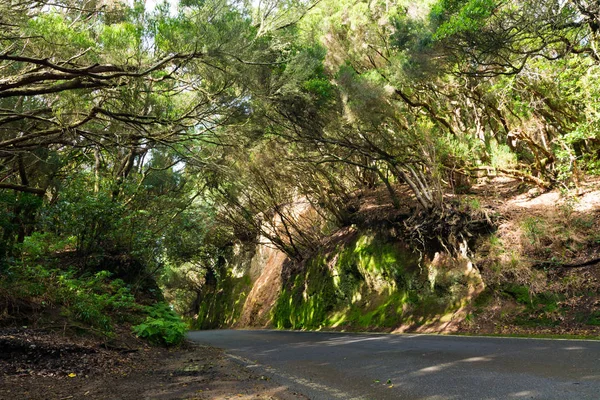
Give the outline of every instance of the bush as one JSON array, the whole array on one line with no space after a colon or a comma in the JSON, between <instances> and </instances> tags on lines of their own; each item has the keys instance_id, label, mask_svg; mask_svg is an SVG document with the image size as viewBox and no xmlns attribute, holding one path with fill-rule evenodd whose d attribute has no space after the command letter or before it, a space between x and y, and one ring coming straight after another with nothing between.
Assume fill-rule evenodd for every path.
<instances>
[{"instance_id":1,"label":"bush","mask_svg":"<svg viewBox=\"0 0 600 400\"><path fill-rule=\"evenodd\" d=\"M71 273L62 273L58 278L59 285L56 292L56 300L63 305L63 315L100 329L107 334L113 330L113 321L111 317L116 317L121 320L128 314L134 311L138 308L133 295L121 279L110 280L111 273L107 271L102 271L90 276L79 278L74 278Z\"/></svg>"},{"instance_id":2,"label":"bush","mask_svg":"<svg viewBox=\"0 0 600 400\"><path fill-rule=\"evenodd\" d=\"M24 302L30 304L43 314L45 310L59 309L61 316L65 318L64 322L75 327L86 329L90 327L104 335L109 336L113 333L115 322L123 322L131 319L143 309L136 303L134 296L130 289L121 279L111 279L112 274L107 271L77 276L75 271L66 271L35 264L14 263L2 276L0 283L0 292L13 302ZM56 315L50 314L35 317L41 317L42 322L49 322L54 325ZM33 324L41 321L26 319ZM18 309L12 312L18 315ZM2 317L12 317L6 314ZM32 314L24 317L34 317Z\"/></svg>"},{"instance_id":3,"label":"bush","mask_svg":"<svg viewBox=\"0 0 600 400\"><path fill-rule=\"evenodd\" d=\"M148 315L144 322L132 328L138 337L144 338L154 343L169 346L175 345L181 342L184 338L186 330L186 325L175 312L171 309L169 305L165 303L159 303L146 308Z\"/></svg>"}]
</instances>

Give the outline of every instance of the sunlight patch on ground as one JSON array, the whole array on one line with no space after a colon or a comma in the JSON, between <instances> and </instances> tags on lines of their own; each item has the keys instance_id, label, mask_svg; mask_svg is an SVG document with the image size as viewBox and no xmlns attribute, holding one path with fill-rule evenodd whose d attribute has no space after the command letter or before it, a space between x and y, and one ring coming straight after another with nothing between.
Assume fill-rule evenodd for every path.
<instances>
[{"instance_id":1,"label":"sunlight patch on ground","mask_svg":"<svg viewBox=\"0 0 600 400\"><path fill-rule=\"evenodd\" d=\"M326 345L333 346L347 345L355 343L367 341L381 340L388 339L384 336L378 336L376 337L347 338L335 339L329 340L324 342Z\"/></svg>"},{"instance_id":2,"label":"sunlight patch on ground","mask_svg":"<svg viewBox=\"0 0 600 400\"><path fill-rule=\"evenodd\" d=\"M435 372L437 372L460 365L460 363L485 362L493 361L492 357L473 357L451 362L434 365L429 367L423 368L415 372L414 375L419 376Z\"/></svg>"},{"instance_id":3,"label":"sunlight patch on ground","mask_svg":"<svg viewBox=\"0 0 600 400\"><path fill-rule=\"evenodd\" d=\"M544 206L553 206L557 204L561 201L561 197L560 192L554 191L552 192L544 193L537 197L531 198L529 194L523 194L516 197L513 203L515 205L524 208L530 208Z\"/></svg>"},{"instance_id":4,"label":"sunlight patch on ground","mask_svg":"<svg viewBox=\"0 0 600 400\"><path fill-rule=\"evenodd\" d=\"M595 381L600 380L600 375L588 375L580 378L580 380L585 381Z\"/></svg>"},{"instance_id":5,"label":"sunlight patch on ground","mask_svg":"<svg viewBox=\"0 0 600 400\"><path fill-rule=\"evenodd\" d=\"M571 351L582 350L586 350L586 348L579 346L573 346L569 347L564 347L563 350Z\"/></svg>"},{"instance_id":6,"label":"sunlight patch on ground","mask_svg":"<svg viewBox=\"0 0 600 400\"><path fill-rule=\"evenodd\" d=\"M536 392L534 391L522 391L520 392L515 393L508 395L511 397L522 398L526 397L527 398L533 398L536 394Z\"/></svg>"}]
</instances>

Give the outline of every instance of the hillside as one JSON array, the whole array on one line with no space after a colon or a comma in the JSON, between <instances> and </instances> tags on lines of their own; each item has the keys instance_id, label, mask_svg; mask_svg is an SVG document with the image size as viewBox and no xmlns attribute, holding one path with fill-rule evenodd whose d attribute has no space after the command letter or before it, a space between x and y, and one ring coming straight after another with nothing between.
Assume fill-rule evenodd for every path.
<instances>
[{"instance_id":1,"label":"hillside","mask_svg":"<svg viewBox=\"0 0 600 400\"><path fill-rule=\"evenodd\" d=\"M600 299L600 192L597 180L591 180L576 193L565 196L556 190L543 193L514 179L499 177L481 180L469 193L455 197L459 204L485 211L495 222L489 231L471 238L468 249L461 254L438 249L420 254L419 249L405 234L406 210L394 209L383 191L362 194L351 225L335 232L324 240L311 257L300 262L290 259L273 245L259 244L254 251L235 252L227 265L228 276L213 287L206 287L194 326L201 328L231 327L354 330L362 331L419 332L505 334L568 334L590 336L600 336L598 306Z\"/></svg>"}]
</instances>

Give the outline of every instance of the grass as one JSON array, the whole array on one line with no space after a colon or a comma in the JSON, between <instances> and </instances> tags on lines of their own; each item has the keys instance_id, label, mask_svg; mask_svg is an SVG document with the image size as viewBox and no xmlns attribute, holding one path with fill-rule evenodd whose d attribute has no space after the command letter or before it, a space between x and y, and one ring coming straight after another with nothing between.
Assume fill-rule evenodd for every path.
<instances>
[{"instance_id":1,"label":"grass","mask_svg":"<svg viewBox=\"0 0 600 400\"><path fill-rule=\"evenodd\" d=\"M581 313L581 312L576 314L575 319L577 322L582 323L588 325L596 326L600 326L600 311L595 311L589 314L585 313Z\"/></svg>"}]
</instances>

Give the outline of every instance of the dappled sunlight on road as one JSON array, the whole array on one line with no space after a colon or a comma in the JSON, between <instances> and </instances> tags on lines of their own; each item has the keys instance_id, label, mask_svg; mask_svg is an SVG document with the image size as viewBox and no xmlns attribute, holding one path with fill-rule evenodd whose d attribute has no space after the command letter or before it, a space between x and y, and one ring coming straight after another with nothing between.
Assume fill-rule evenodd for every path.
<instances>
[{"instance_id":1,"label":"dappled sunlight on road","mask_svg":"<svg viewBox=\"0 0 600 400\"><path fill-rule=\"evenodd\" d=\"M230 353L240 354L253 360L252 369L271 376L278 382L286 382L312 399L317 399L491 400L496 399L597 400L600 387L600 343L591 341L569 341L426 335L400 335L315 332L253 331L224 331L219 333L200 333L215 340L211 344L225 346Z\"/></svg>"},{"instance_id":2,"label":"dappled sunlight on road","mask_svg":"<svg viewBox=\"0 0 600 400\"><path fill-rule=\"evenodd\" d=\"M600 381L600 375L589 375L587 376L582 376L580 379L580 380L585 381Z\"/></svg>"},{"instance_id":3,"label":"dappled sunlight on road","mask_svg":"<svg viewBox=\"0 0 600 400\"><path fill-rule=\"evenodd\" d=\"M563 350L572 351L577 351L586 350L586 348L585 347L577 346L573 346L569 347L565 347L561 349Z\"/></svg>"},{"instance_id":4,"label":"dappled sunlight on road","mask_svg":"<svg viewBox=\"0 0 600 400\"><path fill-rule=\"evenodd\" d=\"M415 372L414 375L422 375L427 373L438 372L443 370L449 368L456 366L460 363L488 362L493 360L493 356L488 356L486 357L473 357L453 362L445 363L423 368Z\"/></svg>"},{"instance_id":5,"label":"dappled sunlight on road","mask_svg":"<svg viewBox=\"0 0 600 400\"><path fill-rule=\"evenodd\" d=\"M315 345L319 345L324 344L328 346L335 346L348 345L361 342L375 341L380 340L384 340L387 338L384 336L374 336L372 337L349 337L335 338L325 341L315 343Z\"/></svg>"},{"instance_id":6,"label":"dappled sunlight on road","mask_svg":"<svg viewBox=\"0 0 600 400\"><path fill-rule=\"evenodd\" d=\"M520 392L509 394L509 397L518 398L535 398L535 397L537 394L537 392L533 391L522 391Z\"/></svg>"}]
</instances>

